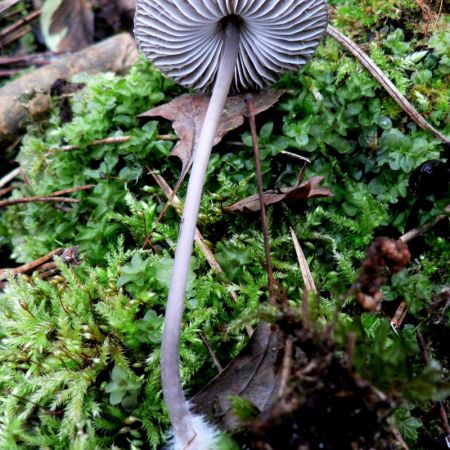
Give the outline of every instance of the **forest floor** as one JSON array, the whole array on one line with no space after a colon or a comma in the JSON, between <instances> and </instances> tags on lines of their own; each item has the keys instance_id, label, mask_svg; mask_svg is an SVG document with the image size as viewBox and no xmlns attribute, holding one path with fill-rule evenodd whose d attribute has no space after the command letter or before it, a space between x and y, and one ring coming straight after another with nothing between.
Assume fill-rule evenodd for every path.
<instances>
[{"instance_id":1,"label":"forest floor","mask_svg":"<svg viewBox=\"0 0 450 450\"><path fill-rule=\"evenodd\" d=\"M266 200L273 279L267 273L251 138L243 96L230 100L221 138L211 157L198 224L199 233L191 265L182 334L181 357L183 385L195 408L224 429L223 449L444 449L450 447L448 416L450 317L450 19L448 5L440 0L330 0L330 30L305 70L284 75L271 90L254 94L262 175ZM0 449L158 449L165 443L169 424L160 386L160 342L166 299L186 182L173 194L193 147L189 139L201 125L191 120L204 101L166 78L138 53L131 37L133 1L4 1L0 5L0 422ZM381 82L338 40L341 33L381 71ZM397 90L393 95L386 80L391 80Z\"/></svg>"}]
</instances>

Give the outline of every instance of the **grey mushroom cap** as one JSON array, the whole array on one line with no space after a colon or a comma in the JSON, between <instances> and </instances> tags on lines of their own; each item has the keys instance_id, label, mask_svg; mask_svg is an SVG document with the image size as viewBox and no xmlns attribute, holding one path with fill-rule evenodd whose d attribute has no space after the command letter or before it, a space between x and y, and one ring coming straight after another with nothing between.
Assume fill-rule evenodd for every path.
<instances>
[{"instance_id":1,"label":"grey mushroom cap","mask_svg":"<svg viewBox=\"0 0 450 450\"><path fill-rule=\"evenodd\" d=\"M181 85L203 91L210 90L215 78L224 46L224 21L231 17L238 21L240 31L239 52L231 90L237 92L263 88L274 83L282 73L299 69L311 58L325 33L328 21L328 7L325 0L137 0L134 34L141 50L161 71Z\"/></svg>"}]
</instances>

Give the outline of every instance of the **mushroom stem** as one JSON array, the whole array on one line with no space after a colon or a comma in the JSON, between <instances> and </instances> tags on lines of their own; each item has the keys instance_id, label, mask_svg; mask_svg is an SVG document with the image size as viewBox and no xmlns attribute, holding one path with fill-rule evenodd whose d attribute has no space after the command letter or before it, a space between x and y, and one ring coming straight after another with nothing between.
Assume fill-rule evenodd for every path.
<instances>
[{"instance_id":1,"label":"mushroom stem","mask_svg":"<svg viewBox=\"0 0 450 450\"><path fill-rule=\"evenodd\" d=\"M179 352L181 327L189 265L193 249L194 237L201 196L209 160L221 115L233 78L238 54L239 40L239 29L234 20L228 20L224 22L225 45L210 101L200 134L197 147L194 153L194 159L188 186L181 223L165 315L161 354L161 373L163 393L175 437L175 449L178 441L180 448L200 448L199 444L193 445L199 437L193 421L193 416L190 411L181 384L179 362Z\"/></svg>"}]
</instances>

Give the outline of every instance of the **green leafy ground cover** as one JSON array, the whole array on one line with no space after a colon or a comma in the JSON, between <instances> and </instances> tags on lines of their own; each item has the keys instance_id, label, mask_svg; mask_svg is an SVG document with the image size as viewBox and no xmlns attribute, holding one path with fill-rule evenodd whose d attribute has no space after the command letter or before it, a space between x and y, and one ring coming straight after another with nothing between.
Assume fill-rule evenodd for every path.
<instances>
[{"instance_id":1,"label":"green leafy ground cover","mask_svg":"<svg viewBox=\"0 0 450 450\"><path fill-rule=\"evenodd\" d=\"M31 124L17 159L28 174L29 184L17 183L13 196L40 195L93 182L95 189L74 194L82 201L63 211L42 203L14 206L3 211L0 220L1 247L17 262L28 262L60 246L79 246L81 265L68 268L60 261L61 275L49 281L22 277L11 281L0 298L0 448L96 449L101 448L155 448L164 441L168 423L159 383L159 348L163 315L179 221L176 211L170 209L160 224L155 223L165 199L148 172L157 169L173 187L179 175L179 162L167 157L174 143L159 137L171 132L170 124L162 120L141 125L135 116L183 92L144 61L138 62L126 76L104 75L77 78L87 86L72 97L73 121L61 125L57 101L48 122ZM332 38L326 38L305 71L284 76L277 86L288 90L274 110L257 117L265 188L293 185L302 163L281 153L284 149L310 158L305 176L322 175L335 197L309 201L307 205L278 205L269 211L274 272L290 301L297 305L304 293L289 230L291 225L302 243L320 294L322 313L331 321L340 297L355 281L366 250L375 235L388 234L397 238L412 223L414 227L433 220L449 202L449 191L433 196L410 217L418 196L408 188L410 173L428 159L448 161L444 146L430 134L419 129L378 85ZM188 291L181 350L182 374L188 394L194 393L216 374L198 331L203 331L223 364L229 362L245 344L245 325L257 324L259 306L267 294L259 216L229 216L221 208L256 192L250 135L246 126L227 136L213 153L198 225L225 271L220 277L209 268L202 253L195 251ZM429 320L432 297L448 285L450 250L448 230L429 230L409 267L388 281L381 313L363 313L351 303L340 316L337 340L341 342L350 330L357 334L354 366L358 373L398 400L391 419L412 448L429 448L442 438L438 414L428 415L434 401L444 398L448 366L437 325ZM450 35L447 18L441 17L437 30L426 33L420 10L414 2L348 1L335 1L334 23L361 45L435 127L450 135L449 111ZM407 301L408 315L397 335L389 329L389 320L401 299ZM417 328L426 336L433 362L425 368L414 336ZM89 146L93 140L120 135L132 136L128 142L116 145ZM152 230L152 249L141 250L146 237ZM57 151L66 142L79 148L70 152ZM444 331L449 317L439 317ZM230 291L237 293L237 302L231 298Z\"/></svg>"}]
</instances>

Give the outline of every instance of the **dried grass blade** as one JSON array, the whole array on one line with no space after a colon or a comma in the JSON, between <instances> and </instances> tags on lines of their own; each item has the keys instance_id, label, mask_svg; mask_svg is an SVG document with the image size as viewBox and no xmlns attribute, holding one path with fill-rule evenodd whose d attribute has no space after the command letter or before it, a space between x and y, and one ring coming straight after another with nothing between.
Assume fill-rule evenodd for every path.
<instances>
[{"instance_id":1,"label":"dried grass blade","mask_svg":"<svg viewBox=\"0 0 450 450\"><path fill-rule=\"evenodd\" d=\"M290 230L300 269L305 287L307 291L317 294L317 289L314 282L310 269L297 237L291 226Z\"/></svg>"},{"instance_id":2,"label":"dried grass blade","mask_svg":"<svg viewBox=\"0 0 450 450\"><path fill-rule=\"evenodd\" d=\"M338 30L330 25L328 25L327 31L328 35L332 37L347 49L371 74L383 87L400 107L404 110L419 127L432 133L437 138L443 142L449 144L450 142L450 138L439 131L432 126L414 107L400 92L368 55L363 52L354 42L343 34Z\"/></svg>"}]
</instances>

